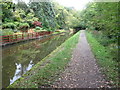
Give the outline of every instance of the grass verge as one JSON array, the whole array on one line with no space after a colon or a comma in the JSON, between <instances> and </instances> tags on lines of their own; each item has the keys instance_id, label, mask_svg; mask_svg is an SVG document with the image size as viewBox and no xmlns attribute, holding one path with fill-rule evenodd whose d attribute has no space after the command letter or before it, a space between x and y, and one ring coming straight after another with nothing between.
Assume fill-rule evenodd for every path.
<instances>
[{"instance_id":1,"label":"grass verge","mask_svg":"<svg viewBox=\"0 0 120 90\"><path fill-rule=\"evenodd\" d=\"M89 32L86 32L87 39L91 47L93 53L96 58L98 63L102 69L103 73L107 76L108 80L110 81L112 85L116 87L117 86L119 82L118 75L118 63L112 59L115 57L111 56L110 50L109 52L109 49L106 48L98 42L94 36Z\"/></svg>"},{"instance_id":2,"label":"grass verge","mask_svg":"<svg viewBox=\"0 0 120 90\"><path fill-rule=\"evenodd\" d=\"M50 54L41 61L36 64L32 69L25 74L19 79L16 81L11 85L6 88L37 88L42 86L46 86L47 84L47 86L54 82L54 81L58 76L64 69L67 65L71 58L72 54L72 52L78 42L79 37L79 33L81 32L78 32L67 40L60 46Z\"/></svg>"}]
</instances>

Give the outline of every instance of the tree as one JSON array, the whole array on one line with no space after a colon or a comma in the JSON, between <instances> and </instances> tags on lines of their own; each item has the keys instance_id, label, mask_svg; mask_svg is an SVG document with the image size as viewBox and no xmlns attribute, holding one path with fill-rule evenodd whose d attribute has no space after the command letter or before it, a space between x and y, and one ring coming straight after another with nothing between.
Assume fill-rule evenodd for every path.
<instances>
[{"instance_id":1,"label":"tree","mask_svg":"<svg viewBox=\"0 0 120 90\"><path fill-rule=\"evenodd\" d=\"M84 25L90 29L100 31L107 37L113 40L113 42L116 42L117 44L117 36L119 35L118 22L118 2L98 2L100 3L96 2L96 3L95 2L91 3L88 4L86 9L81 12L81 17L83 22L80 23L87 23Z\"/></svg>"},{"instance_id":2,"label":"tree","mask_svg":"<svg viewBox=\"0 0 120 90\"><path fill-rule=\"evenodd\" d=\"M2 7L2 22L4 22L11 21L13 18L13 12L12 14L14 5L12 2L5 1L7 2L0 2L0 4Z\"/></svg>"}]
</instances>

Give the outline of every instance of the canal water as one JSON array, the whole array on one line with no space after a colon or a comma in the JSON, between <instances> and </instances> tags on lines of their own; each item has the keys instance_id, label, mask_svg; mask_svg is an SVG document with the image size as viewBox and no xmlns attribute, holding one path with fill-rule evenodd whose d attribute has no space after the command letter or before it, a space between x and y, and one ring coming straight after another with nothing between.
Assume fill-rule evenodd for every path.
<instances>
[{"instance_id":1,"label":"canal water","mask_svg":"<svg viewBox=\"0 0 120 90\"><path fill-rule=\"evenodd\" d=\"M49 54L59 46L67 39L71 36L67 33L67 34L62 33L64 34L58 35L48 36L41 39L31 40L33 41L28 41L21 43L13 45L12 45L5 47L2 48L2 67L3 65L2 72L2 87L4 88L8 86L18 79L29 70L37 63Z\"/></svg>"}]
</instances>

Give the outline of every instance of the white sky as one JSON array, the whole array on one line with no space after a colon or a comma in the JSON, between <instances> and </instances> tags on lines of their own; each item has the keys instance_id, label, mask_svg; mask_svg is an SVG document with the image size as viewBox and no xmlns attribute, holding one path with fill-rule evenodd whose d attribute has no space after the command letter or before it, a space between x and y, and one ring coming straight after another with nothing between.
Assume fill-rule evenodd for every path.
<instances>
[{"instance_id":1,"label":"white sky","mask_svg":"<svg viewBox=\"0 0 120 90\"><path fill-rule=\"evenodd\" d=\"M60 4L67 7L73 7L77 10L81 10L85 8L85 5L89 2L94 1L92 0L53 0L56 1ZM28 0L21 0L27 3L30 1ZM46 0L32 0L35 1L48 1ZM13 0L14 2L19 0Z\"/></svg>"},{"instance_id":2,"label":"white sky","mask_svg":"<svg viewBox=\"0 0 120 90\"><path fill-rule=\"evenodd\" d=\"M54 0L60 3L62 5L68 7L73 7L77 10L81 10L84 9L87 3L92 1L94 0Z\"/></svg>"}]
</instances>

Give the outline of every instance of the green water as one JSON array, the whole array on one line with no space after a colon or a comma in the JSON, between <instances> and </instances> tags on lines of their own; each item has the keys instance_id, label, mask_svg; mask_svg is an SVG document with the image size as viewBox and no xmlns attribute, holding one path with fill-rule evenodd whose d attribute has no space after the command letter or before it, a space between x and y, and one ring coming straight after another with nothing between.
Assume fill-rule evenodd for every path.
<instances>
[{"instance_id":1,"label":"green water","mask_svg":"<svg viewBox=\"0 0 120 90\"><path fill-rule=\"evenodd\" d=\"M60 45L68 38L71 36L68 34L64 34L62 35L57 35L45 37L44 38L35 40L29 41L26 42L13 45L2 48L2 63L3 67L2 72L2 87L4 88L11 84L18 79L25 73L29 70L38 62L49 54Z\"/></svg>"}]
</instances>

